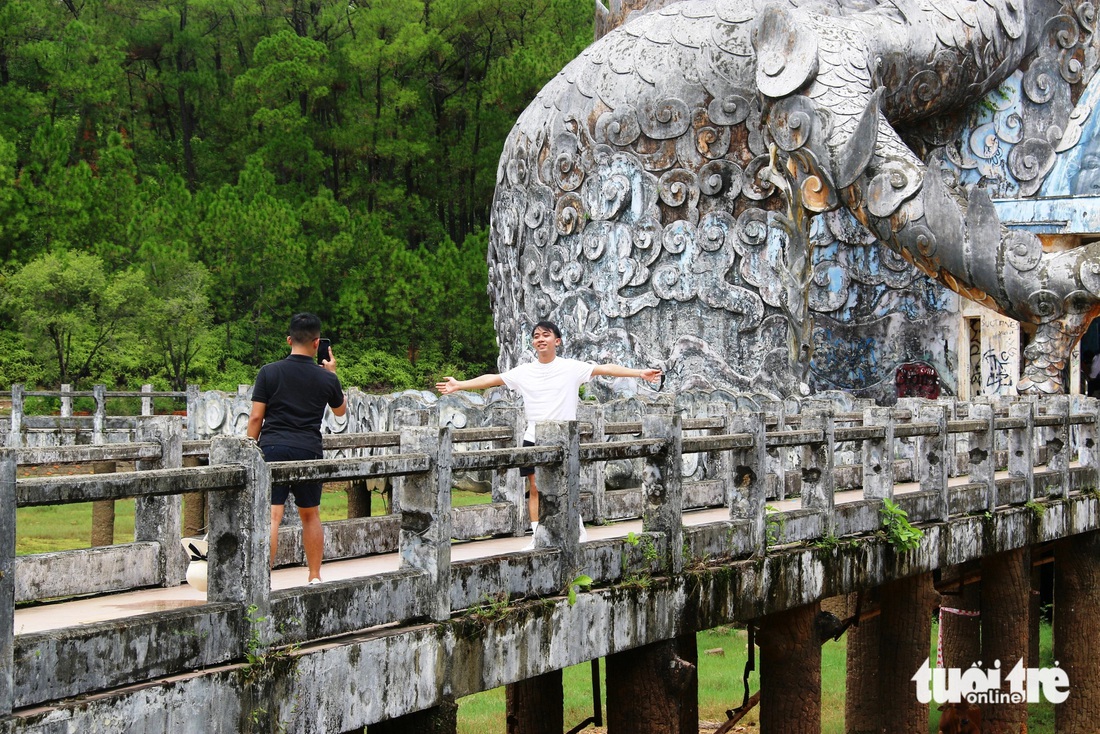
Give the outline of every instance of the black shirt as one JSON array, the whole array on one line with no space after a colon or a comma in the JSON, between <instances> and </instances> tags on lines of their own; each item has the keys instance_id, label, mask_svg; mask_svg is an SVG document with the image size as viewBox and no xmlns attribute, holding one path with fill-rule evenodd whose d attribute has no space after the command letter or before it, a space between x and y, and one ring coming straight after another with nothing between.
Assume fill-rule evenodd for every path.
<instances>
[{"instance_id":1,"label":"black shirt","mask_svg":"<svg viewBox=\"0 0 1100 734\"><path fill-rule=\"evenodd\" d=\"M261 447L275 445L293 446L313 451L318 455L322 453L321 425L326 404L334 409L343 405L344 397L339 379L308 356L292 354L282 360L264 365L257 375L251 401L265 404L266 408L258 442Z\"/></svg>"}]
</instances>

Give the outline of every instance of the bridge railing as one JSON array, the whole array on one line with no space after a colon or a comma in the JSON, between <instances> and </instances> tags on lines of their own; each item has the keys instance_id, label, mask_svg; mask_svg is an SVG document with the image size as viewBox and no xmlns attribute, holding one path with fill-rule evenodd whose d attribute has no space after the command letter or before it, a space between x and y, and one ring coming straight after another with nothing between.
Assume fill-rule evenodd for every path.
<instances>
[{"instance_id":1,"label":"bridge railing","mask_svg":"<svg viewBox=\"0 0 1100 734\"><path fill-rule=\"evenodd\" d=\"M140 471L93 477L16 479L17 451L1 450L0 575L0 655L11 676L0 676L0 708L22 707L233 661L248 661L270 647L342 635L379 625L426 619L440 621L489 599L547 596L562 593L580 572L605 585L682 570L686 565L763 555L783 544L877 532L882 527L878 512L884 498L894 498L918 525L1097 487L1097 402L1049 400L1042 415L1033 401L969 405L965 417L948 420L949 405L922 401L900 411L868 407L856 417L823 405L805 405L796 420L778 422L761 413L729 411L690 423L679 415L653 414L613 429L629 439L584 442L580 422L539 424L537 447L454 450L456 429L434 426L403 428L393 454L268 465L252 441L224 436L210 443L208 467L163 467L166 457L183 453L166 447L180 435L152 437L162 447L158 467L147 444L119 448L143 463ZM180 544L171 515L181 493L201 490L211 495L209 583L206 604L40 633L15 634L14 507L130 497L159 508L158 536L142 540L164 550ZM400 477L399 568L387 573L272 592L268 564L270 483ZM455 470L505 471L533 464L543 504L537 550L457 562L451 560L454 517L450 493ZM615 460L641 463L640 511L645 531L633 537L579 543L580 495L585 468ZM685 525L685 456L707 456L705 480L720 485L725 518L700 525ZM799 476L793 509L769 510L768 467L793 455L798 461L783 468ZM853 471L837 464L840 444L860 445L861 486L852 501L838 501L837 478ZM895 452L902 441L911 441L918 490L898 493ZM948 441L966 438L966 481L950 484ZM997 472L998 445L1004 445L1005 466Z\"/></svg>"}]
</instances>

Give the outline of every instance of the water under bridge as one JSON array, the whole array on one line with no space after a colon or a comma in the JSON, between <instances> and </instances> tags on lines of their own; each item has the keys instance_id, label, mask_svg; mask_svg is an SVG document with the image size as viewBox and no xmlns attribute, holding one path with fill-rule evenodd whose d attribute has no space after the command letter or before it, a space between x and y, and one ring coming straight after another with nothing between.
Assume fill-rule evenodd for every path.
<instances>
[{"instance_id":1,"label":"water under bridge","mask_svg":"<svg viewBox=\"0 0 1100 734\"><path fill-rule=\"evenodd\" d=\"M728 623L750 624L760 642L762 732L819 731L812 715L821 675L813 666L821 635L821 601L865 592L884 629L917 627L910 668L875 673L878 694L898 696L898 720L922 716L909 678L927 655L929 605L914 579L942 578L977 567L991 588L1012 588L1011 598L983 616L983 650L1008 660L1026 656L1030 589L1007 583L1029 568L1031 555L1093 553L1100 517L1098 428L1100 401L1067 396L965 403L916 400L846 412L825 401L804 401L797 410L747 411L719 402L688 414L660 408L631 422L612 422L590 405L580 422L540 424L538 447L516 448L518 419L479 429L440 426L440 411L426 411L401 430L326 436L326 460L267 465L253 442L230 436L185 441L179 418L142 418L130 443L0 449L0 708L0 732L264 732L437 731L458 698L507 684L522 698L524 686L577 663L606 658L609 670L645 675L645 664L692 666L694 632ZM298 528L283 528L277 570L269 571L269 487L272 482L367 480L392 482L394 513L325 523L325 583L306 586ZM134 543L15 557L16 508L136 497ZM693 692L690 683L657 696L666 722L630 721L640 702L608 690L609 732L688 732ZM184 583L180 496L204 491L208 505L208 591L204 594ZM1096 697L1092 646L1057 632L1056 656L1076 687L1065 707ZM132 462L133 472L23 478L21 466L102 461ZM492 475L492 503L452 508L454 476L472 471ZM542 500L541 530L531 551L523 491L515 468L535 464ZM885 502L894 501L924 534L907 550L884 522ZM1054 610L1096 611L1096 588L1064 582ZM608 490L604 470L613 462L633 467L638 486ZM587 540L580 542L579 517L588 523ZM518 731L550 731L543 722Z\"/></svg>"}]
</instances>

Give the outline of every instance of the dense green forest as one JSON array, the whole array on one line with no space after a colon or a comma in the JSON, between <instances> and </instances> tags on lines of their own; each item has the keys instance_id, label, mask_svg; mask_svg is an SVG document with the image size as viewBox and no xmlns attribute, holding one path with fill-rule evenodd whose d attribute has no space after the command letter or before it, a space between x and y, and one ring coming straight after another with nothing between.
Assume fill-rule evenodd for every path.
<instances>
[{"instance_id":1,"label":"dense green forest","mask_svg":"<svg viewBox=\"0 0 1100 734\"><path fill-rule=\"evenodd\" d=\"M310 310L322 316L346 383L370 388L423 387L437 374L478 372L495 364L496 348L485 288L488 215L503 138L541 86L592 40L593 0L5 0L0 7L0 305L7 316L0 330L0 384L132 387L144 382L177 389L189 382L224 388L251 381L259 364L285 355L285 324L293 311Z\"/></svg>"}]
</instances>

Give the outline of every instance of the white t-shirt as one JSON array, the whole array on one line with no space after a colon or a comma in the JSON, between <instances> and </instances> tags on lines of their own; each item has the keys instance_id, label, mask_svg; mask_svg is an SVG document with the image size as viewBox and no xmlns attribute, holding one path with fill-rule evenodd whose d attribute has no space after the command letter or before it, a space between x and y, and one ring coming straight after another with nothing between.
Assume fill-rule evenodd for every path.
<instances>
[{"instance_id":1,"label":"white t-shirt","mask_svg":"<svg viewBox=\"0 0 1100 734\"><path fill-rule=\"evenodd\" d=\"M567 421L576 419L579 399L579 387L590 379L595 365L571 359L556 357L552 362L546 364L537 361L523 364L501 374L504 384L522 395L527 423L524 440L535 441L535 423L548 420Z\"/></svg>"}]
</instances>

